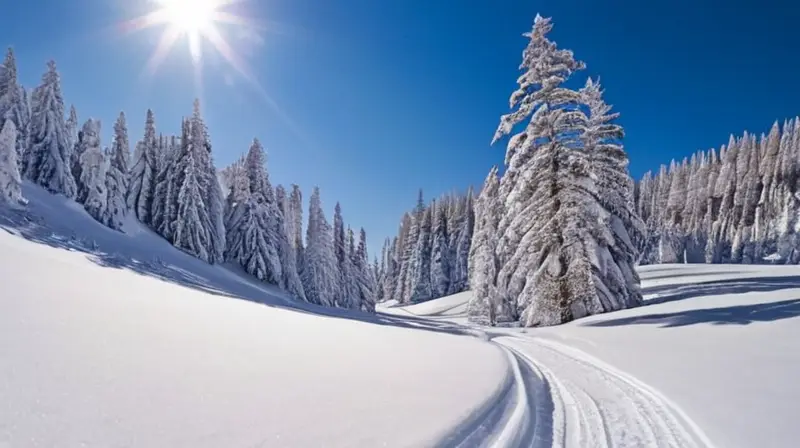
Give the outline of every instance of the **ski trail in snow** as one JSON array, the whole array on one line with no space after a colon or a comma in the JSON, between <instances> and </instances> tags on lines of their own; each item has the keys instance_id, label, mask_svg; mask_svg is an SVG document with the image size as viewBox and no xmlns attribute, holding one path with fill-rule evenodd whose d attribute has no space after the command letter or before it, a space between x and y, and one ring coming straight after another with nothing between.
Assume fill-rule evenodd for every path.
<instances>
[{"instance_id":1,"label":"ski trail in snow","mask_svg":"<svg viewBox=\"0 0 800 448\"><path fill-rule=\"evenodd\" d=\"M546 448L551 446L552 437L550 418L554 407L546 405L550 399L546 384L532 363L514 350L499 344L495 344L506 353L509 365L509 374L499 392L489 399L478 411L456 428L441 442L436 446L452 448L495 447L501 448L526 447Z\"/></svg>"},{"instance_id":2,"label":"ski trail in snow","mask_svg":"<svg viewBox=\"0 0 800 448\"><path fill-rule=\"evenodd\" d=\"M714 447L700 428L671 401L644 383L572 347L546 339L505 336L495 338L495 342L511 351L522 364L529 366L540 384L539 389L548 390L553 402L549 405L534 401L536 396L541 401L542 394L529 391L527 396L535 398L528 406L528 412L533 413L532 408L552 408L552 443L544 445L534 440L499 446L599 447ZM508 420L506 428L515 428L524 432L524 427Z\"/></svg>"}]
</instances>

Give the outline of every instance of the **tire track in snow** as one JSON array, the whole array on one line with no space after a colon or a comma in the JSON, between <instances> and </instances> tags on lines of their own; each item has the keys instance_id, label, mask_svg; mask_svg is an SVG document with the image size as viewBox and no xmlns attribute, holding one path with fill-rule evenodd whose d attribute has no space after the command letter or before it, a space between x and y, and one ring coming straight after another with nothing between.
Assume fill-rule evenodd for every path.
<instances>
[{"instance_id":1,"label":"tire track in snow","mask_svg":"<svg viewBox=\"0 0 800 448\"><path fill-rule=\"evenodd\" d=\"M509 364L509 374L502 389L469 418L453 430L436 446L445 448L502 447L529 447L544 448L552 446L552 418L553 408L547 384L530 361L523 357L515 350L500 344L495 344L506 353Z\"/></svg>"},{"instance_id":2,"label":"tire track in snow","mask_svg":"<svg viewBox=\"0 0 800 448\"><path fill-rule=\"evenodd\" d=\"M538 369L545 383L549 385L555 404L553 412L553 446L564 447L713 447L712 443L697 426L671 401L647 385L624 373L574 348L552 341L538 338L531 339L510 336L499 338L496 342L508 347Z\"/></svg>"}]
</instances>

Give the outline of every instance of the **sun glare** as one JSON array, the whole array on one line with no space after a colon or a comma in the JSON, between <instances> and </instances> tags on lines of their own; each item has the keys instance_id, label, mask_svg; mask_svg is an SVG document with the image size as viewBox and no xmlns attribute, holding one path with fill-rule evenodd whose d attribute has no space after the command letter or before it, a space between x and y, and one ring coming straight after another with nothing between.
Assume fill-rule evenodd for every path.
<instances>
[{"instance_id":1,"label":"sun glare","mask_svg":"<svg viewBox=\"0 0 800 448\"><path fill-rule=\"evenodd\" d=\"M218 6L218 2L211 0L158 0L167 21L182 32L188 34L205 33L214 23Z\"/></svg>"},{"instance_id":2,"label":"sun glare","mask_svg":"<svg viewBox=\"0 0 800 448\"><path fill-rule=\"evenodd\" d=\"M185 39L197 70L201 64L203 41L207 41L238 71L249 78L249 72L241 59L226 40L218 26L227 24L246 27L250 25L247 19L225 11L225 7L241 0L149 0L154 6L152 11L140 17L122 23L123 31L135 31L160 26L164 28L160 39L147 65L147 72L154 73L178 40Z\"/></svg>"}]
</instances>

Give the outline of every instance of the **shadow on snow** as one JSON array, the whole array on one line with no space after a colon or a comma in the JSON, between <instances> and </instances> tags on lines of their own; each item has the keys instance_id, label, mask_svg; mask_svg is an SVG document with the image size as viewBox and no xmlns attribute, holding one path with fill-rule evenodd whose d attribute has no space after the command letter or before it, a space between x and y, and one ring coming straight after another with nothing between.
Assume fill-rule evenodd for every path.
<instances>
[{"instance_id":1,"label":"shadow on snow","mask_svg":"<svg viewBox=\"0 0 800 448\"><path fill-rule=\"evenodd\" d=\"M215 295L252 302L266 306L321 316L353 320L366 323L456 335L475 335L474 331L460 325L446 322L438 322L412 316L397 316L326 307L284 298L277 288L249 277L236 266L212 266L171 246L166 240L160 239L160 250L147 256L148 249L123 247L118 252L104 252L105 246L125 246L110 243L125 238L125 234L110 229L95 222L74 222L74 216L64 220L74 227L97 226L96 240L78 236L75 228L62 224L53 226L51 222L24 209L0 208L0 229L29 241L55 248L84 254L89 261L106 268L128 270L137 274ZM72 214L77 210L45 210L49 212ZM161 238L152 233L152 238Z\"/></svg>"},{"instance_id":2,"label":"shadow on snow","mask_svg":"<svg viewBox=\"0 0 800 448\"><path fill-rule=\"evenodd\" d=\"M757 322L769 322L800 317L800 299L792 299L783 301L703 309L694 309L670 313L654 314L621 318L595 322L585 324L585 326L600 327L606 327L630 325L659 325L663 328L681 327L698 324L727 325L747 325Z\"/></svg>"},{"instance_id":3,"label":"shadow on snow","mask_svg":"<svg viewBox=\"0 0 800 448\"><path fill-rule=\"evenodd\" d=\"M657 297L645 300L644 306L682 300L692 298L713 295L740 294L754 292L769 292L786 289L800 288L800 276L786 276L784 277L758 277L720 280L689 284L656 286L643 288L642 293L645 295L658 294Z\"/></svg>"}]
</instances>

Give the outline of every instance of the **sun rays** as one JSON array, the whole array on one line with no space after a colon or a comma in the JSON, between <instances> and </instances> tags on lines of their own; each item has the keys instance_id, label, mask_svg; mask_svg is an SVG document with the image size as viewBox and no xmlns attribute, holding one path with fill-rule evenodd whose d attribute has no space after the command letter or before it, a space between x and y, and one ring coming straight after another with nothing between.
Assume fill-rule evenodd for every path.
<instances>
[{"instance_id":1,"label":"sun rays","mask_svg":"<svg viewBox=\"0 0 800 448\"><path fill-rule=\"evenodd\" d=\"M153 11L123 23L123 30L131 32L162 26L163 31L146 65L146 72L151 75L155 73L179 40L185 40L196 70L200 70L203 57L202 50L204 41L208 42L237 72L249 81L257 84L248 66L226 39L219 28L224 25L254 27L255 25L245 18L224 9L238 0L150 0L155 6Z\"/></svg>"}]
</instances>

